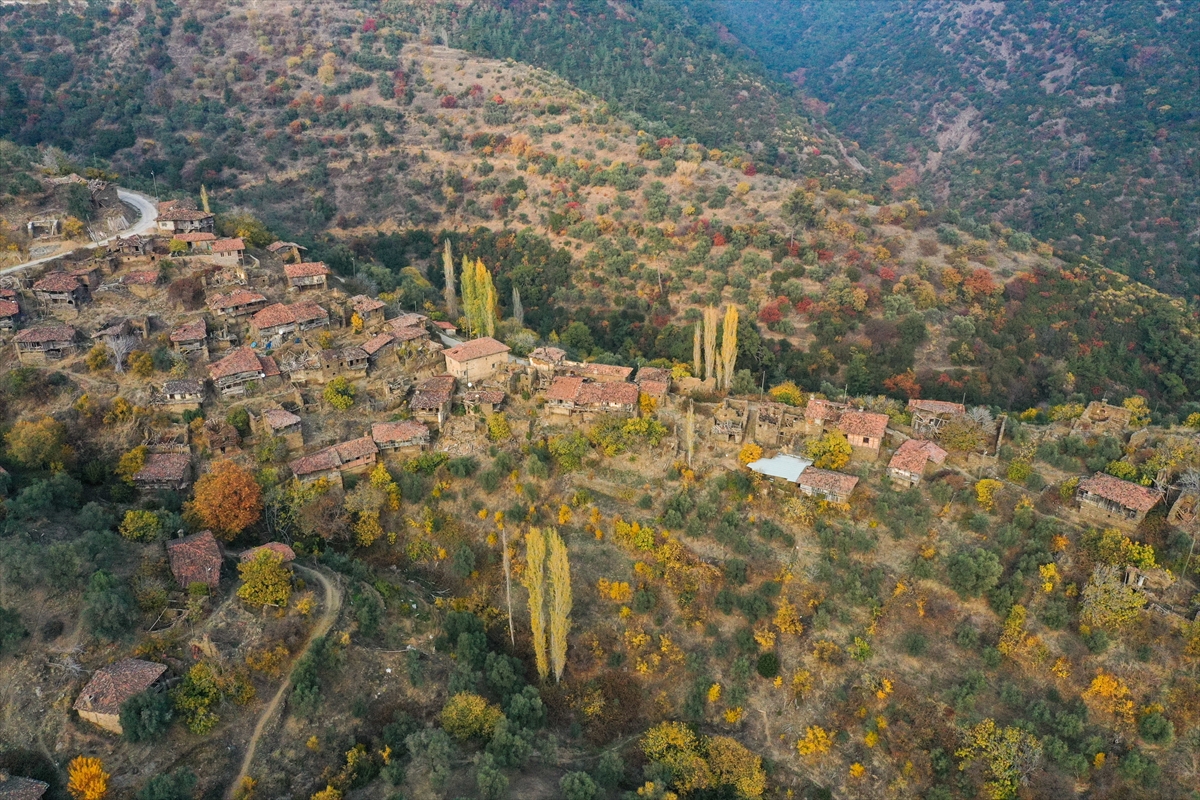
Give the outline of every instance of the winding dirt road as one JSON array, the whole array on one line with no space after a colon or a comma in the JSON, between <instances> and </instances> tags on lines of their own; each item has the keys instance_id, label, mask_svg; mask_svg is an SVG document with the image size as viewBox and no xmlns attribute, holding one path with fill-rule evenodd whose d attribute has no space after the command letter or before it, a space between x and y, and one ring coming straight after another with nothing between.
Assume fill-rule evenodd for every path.
<instances>
[{"instance_id":1,"label":"winding dirt road","mask_svg":"<svg viewBox=\"0 0 1200 800\"><path fill-rule=\"evenodd\" d=\"M306 578L314 579L321 584L324 590L324 609L320 618L310 633L305 648L296 656L296 662L307 653L314 639L327 634L336 620L342 605L342 593L326 575L314 569L294 564L295 569L303 573ZM237 789L248 774L260 739L291 688L291 677L289 672L272 699L262 711L247 745L239 772L230 785L226 796L232 799Z\"/></svg>"}]
</instances>

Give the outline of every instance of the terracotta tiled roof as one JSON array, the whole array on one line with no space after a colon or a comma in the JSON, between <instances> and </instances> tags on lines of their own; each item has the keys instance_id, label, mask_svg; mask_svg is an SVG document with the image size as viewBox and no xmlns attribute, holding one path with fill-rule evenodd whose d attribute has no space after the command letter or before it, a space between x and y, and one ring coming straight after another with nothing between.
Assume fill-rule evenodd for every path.
<instances>
[{"instance_id":1,"label":"terracotta tiled roof","mask_svg":"<svg viewBox=\"0 0 1200 800\"><path fill-rule=\"evenodd\" d=\"M284 409L269 409L263 413L263 417L268 427L272 430L281 430L302 423L300 417Z\"/></svg>"},{"instance_id":2,"label":"terracotta tiled roof","mask_svg":"<svg viewBox=\"0 0 1200 800\"><path fill-rule=\"evenodd\" d=\"M251 324L260 330L286 325L295 324L295 317L290 307L280 303L275 303L260 310L251 317Z\"/></svg>"},{"instance_id":3,"label":"terracotta tiled roof","mask_svg":"<svg viewBox=\"0 0 1200 800\"><path fill-rule=\"evenodd\" d=\"M651 381L659 383L669 383L671 379L671 371L663 368L647 367L642 367L638 369L636 376L636 382Z\"/></svg>"},{"instance_id":4,"label":"terracotta tiled roof","mask_svg":"<svg viewBox=\"0 0 1200 800\"><path fill-rule=\"evenodd\" d=\"M187 322L175 328L170 335L170 341L184 343L198 341L206 338L207 332L207 326L204 318L199 318L194 320Z\"/></svg>"},{"instance_id":5,"label":"terracotta tiled roof","mask_svg":"<svg viewBox=\"0 0 1200 800\"><path fill-rule=\"evenodd\" d=\"M482 337L443 351L446 358L460 363L508 352L510 348L506 345L491 337Z\"/></svg>"},{"instance_id":6,"label":"terracotta tiled roof","mask_svg":"<svg viewBox=\"0 0 1200 800\"><path fill-rule=\"evenodd\" d=\"M72 341L76 336L76 330L69 326L46 326L42 327L30 328L20 331L15 337L15 341L21 343L41 343L67 341Z\"/></svg>"},{"instance_id":7,"label":"terracotta tiled roof","mask_svg":"<svg viewBox=\"0 0 1200 800\"><path fill-rule=\"evenodd\" d=\"M453 332L457 331L457 326L447 321L437 320L432 323L433 325L441 330L449 332Z\"/></svg>"},{"instance_id":8,"label":"terracotta tiled roof","mask_svg":"<svg viewBox=\"0 0 1200 800\"><path fill-rule=\"evenodd\" d=\"M848 496L853 490L859 481L857 477L813 467L807 467L801 474L795 483L800 486L839 496Z\"/></svg>"},{"instance_id":9,"label":"terracotta tiled roof","mask_svg":"<svg viewBox=\"0 0 1200 800\"><path fill-rule=\"evenodd\" d=\"M337 444L333 448L343 463L353 461L377 453L378 449L370 435L359 438Z\"/></svg>"},{"instance_id":10,"label":"terracotta tiled roof","mask_svg":"<svg viewBox=\"0 0 1200 800\"><path fill-rule=\"evenodd\" d=\"M297 248L301 250L305 250L307 249L293 242L277 241L268 245L266 249L273 254L287 248Z\"/></svg>"},{"instance_id":11,"label":"terracotta tiled roof","mask_svg":"<svg viewBox=\"0 0 1200 800\"><path fill-rule=\"evenodd\" d=\"M546 346L548 347L539 347L530 352L529 358L545 361L554 364L560 363L566 356L566 351L560 348Z\"/></svg>"},{"instance_id":12,"label":"terracotta tiled roof","mask_svg":"<svg viewBox=\"0 0 1200 800\"><path fill-rule=\"evenodd\" d=\"M429 337L429 333L425 327L420 325L414 325L403 327L395 328L392 335L394 340L400 342L406 342Z\"/></svg>"},{"instance_id":13,"label":"terracotta tiled roof","mask_svg":"<svg viewBox=\"0 0 1200 800\"><path fill-rule=\"evenodd\" d=\"M34 283L33 288L34 291L62 292L69 292L73 291L81 286L79 278L64 272L51 273Z\"/></svg>"},{"instance_id":14,"label":"terracotta tiled roof","mask_svg":"<svg viewBox=\"0 0 1200 800\"><path fill-rule=\"evenodd\" d=\"M398 329L419 326L423 327L428 320L426 315L416 312L406 312L388 321L388 325L394 329Z\"/></svg>"},{"instance_id":15,"label":"terracotta tiled roof","mask_svg":"<svg viewBox=\"0 0 1200 800\"><path fill-rule=\"evenodd\" d=\"M341 463L337 454L333 448L325 448L316 452L289 462L289 467L294 475L302 477L313 474L337 469Z\"/></svg>"},{"instance_id":16,"label":"terracotta tiled roof","mask_svg":"<svg viewBox=\"0 0 1200 800\"><path fill-rule=\"evenodd\" d=\"M281 372L273 357L265 355L259 355L258 358L260 369L264 378L281 376Z\"/></svg>"},{"instance_id":17,"label":"terracotta tiled roof","mask_svg":"<svg viewBox=\"0 0 1200 800\"><path fill-rule=\"evenodd\" d=\"M304 262L297 264L288 264L284 266L284 271L287 278L292 279L318 276L330 274L330 268L323 262Z\"/></svg>"},{"instance_id":18,"label":"terracotta tiled roof","mask_svg":"<svg viewBox=\"0 0 1200 800\"><path fill-rule=\"evenodd\" d=\"M838 429L849 436L855 436L881 438L885 433L890 420L886 414L860 411L847 411L842 413L838 423Z\"/></svg>"},{"instance_id":19,"label":"terracotta tiled roof","mask_svg":"<svg viewBox=\"0 0 1200 800\"><path fill-rule=\"evenodd\" d=\"M585 382L580 388L576 397L576 403L590 405L596 404L615 405L637 405L640 390L636 384L622 381L612 381L610 382Z\"/></svg>"},{"instance_id":20,"label":"terracotta tiled roof","mask_svg":"<svg viewBox=\"0 0 1200 800\"><path fill-rule=\"evenodd\" d=\"M640 387L641 391L651 397L661 397L665 395L669 392L669 383L650 380L641 380L637 385Z\"/></svg>"},{"instance_id":21,"label":"terracotta tiled roof","mask_svg":"<svg viewBox=\"0 0 1200 800\"><path fill-rule=\"evenodd\" d=\"M204 385L201 381L192 379L177 379L164 382L162 389L162 394L202 394L204 390Z\"/></svg>"},{"instance_id":22,"label":"terracotta tiled roof","mask_svg":"<svg viewBox=\"0 0 1200 800\"><path fill-rule=\"evenodd\" d=\"M174 207L160 213L158 219L166 221L198 221L212 218L213 214L199 210Z\"/></svg>"},{"instance_id":23,"label":"terracotta tiled roof","mask_svg":"<svg viewBox=\"0 0 1200 800\"><path fill-rule=\"evenodd\" d=\"M7 299L17 299L17 293L14 289L6 288L0 288L0 298Z\"/></svg>"},{"instance_id":24,"label":"terracotta tiled roof","mask_svg":"<svg viewBox=\"0 0 1200 800\"><path fill-rule=\"evenodd\" d=\"M1091 477L1081 480L1078 486L1078 491L1092 494L1120 505L1126 508L1140 512L1147 512L1158 503L1162 496L1149 488L1102 473L1097 473Z\"/></svg>"},{"instance_id":25,"label":"terracotta tiled roof","mask_svg":"<svg viewBox=\"0 0 1200 800\"><path fill-rule=\"evenodd\" d=\"M808 402L805 408L805 417L807 422L826 421L836 421L841 413L842 407L819 398L811 398Z\"/></svg>"},{"instance_id":26,"label":"terracotta tiled roof","mask_svg":"<svg viewBox=\"0 0 1200 800\"><path fill-rule=\"evenodd\" d=\"M335 365L339 362L345 361L346 362L365 361L368 356L363 348L356 346L350 346L345 348L324 350L320 352L320 358L323 364Z\"/></svg>"},{"instance_id":27,"label":"terracotta tiled roof","mask_svg":"<svg viewBox=\"0 0 1200 800\"><path fill-rule=\"evenodd\" d=\"M428 440L430 435L429 430L422 422L412 420L398 422L386 423L376 423L372 425L371 432L372 439L378 444L383 444L397 442L406 442L416 440Z\"/></svg>"},{"instance_id":28,"label":"terracotta tiled roof","mask_svg":"<svg viewBox=\"0 0 1200 800\"><path fill-rule=\"evenodd\" d=\"M409 404L411 409L430 410L438 409L446 402L452 399L456 384L455 380L452 376L444 375L431 377L419 384Z\"/></svg>"},{"instance_id":29,"label":"terracotta tiled roof","mask_svg":"<svg viewBox=\"0 0 1200 800\"><path fill-rule=\"evenodd\" d=\"M964 404L943 401L915 399L910 399L907 406L909 410L919 410L937 414L965 414L966 410Z\"/></svg>"},{"instance_id":30,"label":"terracotta tiled roof","mask_svg":"<svg viewBox=\"0 0 1200 800\"><path fill-rule=\"evenodd\" d=\"M186 479L190 468L190 456L182 453L151 453L147 455L143 468L134 477L134 481L177 481Z\"/></svg>"},{"instance_id":31,"label":"terracotta tiled roof","mask_svg":"<svg viewBox=\"0 0 1200 800\"><path fill-rule=\"evenodd\" d=\"M252 548L246 550L239 556L241 562L252 561L262 552L271 552L277 554L281 559L283 563L292 562L296 557L294 550L287 545L279 542L271 542Z\"/></svg>"},{"instance_id":32,"label":"terracotta tiled roof","mask_svg":"<svg viewBox=\"0 0 1200 800\"><path fill-rule=\"evenodd\" d=\"M181 233L173 235L172 239L186 243L212 242L216 240L215 234L208 232L190 232L188 233Z\"/></svg>"},{"instance_id":33,"label":"terracotta tiled roof","mask_svg":"<svg viewBox=\"0 0 1200 800\"><path fill-rule=\"evenodd\" d=\"M936 463L942 463L947 455L946 451L931 442L923 440L910 439L901 444L889 461L888 468L916 474L920 474L924 469L928 461L932 460Z\"/></svg>"},{"instance_id":34,"label":"terracotta tiled roof","mask_svg":"<svg viewBox=\"0 0 1200 800\"><path fill-rule=\"evenodd\" d=\"M369 357L374 355L394 340L392 334L384 332L379 334L360 346Z\"/></svg>"},{"instance_id":35,"label":"terracotta tiled roof","mask_svg":"<svg viewBox=\"0 0 1200 800\"><path fill-rule=\"evenodd\" d=\"M18 776L10 775L4 771L0 771L0 800L39 800L49 788L48 784L39 780Z\"/></svg>"},{"instance_id":36,"label":"terracotta tiled roof","mask_svg":"<svg viewBox=\"0 0 1200 800\"><path fill-rule=\"evenodd\" d=\"M213 253L220 253L244 251L246 249L244 242L241 238L231 238L227 239L219 239L214 241L211 248Z\"/></svg>"},{"instance_id":37,"label":"terracotta tiled roof","mask_svg":"<svg viewBox=\"0 0 1200 800\"><path fill-rule=\"evenodd\" d=\"M214 587L219 584L222 556L219 544L210 531L203 531L194 535L168 541L166 547L172 573L180 586L185 588L194 583L202 583Z\"/></svg>"},{"instance_id":38,"label":"terracotta tiled roof","mask_svg":"<svg viewBox=\"0 0 1200 800\"><path fill-rule=\"evenodd\" d=\"M349 299L349 301L353 309L360 314L365 314L385 308L385 303L377 299L369 297L365 295L357 295Z\"/></svg>"},{"instance_id":39,"label":"terracotta tiled roof","mask_svg":"<svg viewBox=\"0 0 1200 800\"><path fill-rule=\"evenodd\" d=\"M20 310L18 304L14 301L5 299L0 301L0 318L16 316Z\"/></svg>"},{"instance_id":40,"label":"terracotta tiled roof","mask_svg":"<svg viewBox=\"0 0 1200 800\"><path fill-rule=\"evenodd\" d=\"M505 393L500 390L479 390L465 393L462 396L464 403L480 403L496 405L504 401Z\"/></svg>"},{"instance_id":41,"label":"terracotta tiled roof","mask_svg":"<svg viewBox=\"0 0 1200 800\"><path fill-rule=\"evenodd\" d=\"M154 285L158 283L160 279L160 273L155 270L146 270L127 273L121 280L122 285Z\"/></svg>"},{"instance_id":42,"label":"terracotta tiled roof","mask_svg":"<svg viewBox=\"0 0 1200 800\"><path fill-rule=\"evenodd\" d=\"M168 670L165 665L138 659L129 658L115 663L96 671L77 699L74 705L75 710L107 714L119 714L122 703L146 690Z\"/></svg>"},{"instance_id":43,"label":"terracotta tiled roof","mask_svg":"<svg viewBox=\"0 0 1200 800\"><path fill-rule=\"evenodd\" d=\"M262 365L257 354L251 349L247 347L239 347L232 350L220 360L209 365L209 375L214 380L250 372L263 372Z\"/></svg>"},{"instance_id":44,"label":"terracotta tiled roof","mask_svg":"<svg viewBox=\"0 0 1200 800\"><path fill-rule=\"evenodd\" d=\"M290 308L295 320L298 324L302 324L323 319L327 320L329 315L325 309L316 303L310 302L295 303Z\"/></svg>"},{"instance_id":45,"label":"terracotta tiled roof","mask_svg":"<svg viewBox=\"0 0 1200 800\"><path fill-rule=\"evenodd\" d=\"M614 379L620 381L626 381L633 372L633 368L624 366L593 363L574 363L569 365L571 371L586 377L600 377Z\"/></svg>"},{"instance_id":46,"label":"terracotta tiled roof","mask_svg":"<svg viewBox=\"0 0 1200 800\"><path fill-rule=\"evenodd\" d=\"M262 295L239 287L228 294L214 295L208 302L209 307L216 309L222 309L250 305L256 303L265 302L266 298Z\"/></svg>"},{"instance_id":47,"label":"terracotta tiled roof","mask_svg":"<svg viewBox=\"0 0 1200 800\"><path fill-rule=\"evenodd\" d=\"M185 209L188 210L196 210L196 205L193 199L186 198L178 199L160 201L157 205L157 210L160 215L175 210Z\"/></svg>"},{"instance_id":48,"label":"terracotta tiled roof","mask_svg":"<svg viewBox=\"0 0 1200 800\"><path fill-rule=\"evenodd\" d=\"M548 401L571 402L575 400L585 379L578 377L556 377L545 393L545 397Z\"/></svg>"}]
</instances>

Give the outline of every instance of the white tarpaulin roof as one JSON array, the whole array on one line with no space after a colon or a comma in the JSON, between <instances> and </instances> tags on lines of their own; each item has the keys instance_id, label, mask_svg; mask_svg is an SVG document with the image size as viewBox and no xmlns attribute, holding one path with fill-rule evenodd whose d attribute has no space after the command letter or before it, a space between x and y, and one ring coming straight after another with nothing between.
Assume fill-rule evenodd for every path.
<instances>
[{"instance_id":1,"label":"white tarpaulin roof","mask_svg":"<svg viewBox=\"0 0 1200 800\"><path fill-rule=\"evenodd\" d=\"M765 476L782 479L795 483L805 469L814 464L811 460L787 454L779 454L769 459L760 459L747 465L749 469Z\"/></svg>"}]
</instances>

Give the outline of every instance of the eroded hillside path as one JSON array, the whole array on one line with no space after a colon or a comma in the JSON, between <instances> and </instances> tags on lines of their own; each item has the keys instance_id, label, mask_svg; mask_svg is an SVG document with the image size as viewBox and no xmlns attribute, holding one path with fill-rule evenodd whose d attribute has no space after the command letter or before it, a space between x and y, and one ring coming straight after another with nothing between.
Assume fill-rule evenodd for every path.
<instances>
[{"instance_id":1,"label":"eroded hillside path","mask_svg":"<svg viewBox=\"0 0 1200 800\"><path fill-rule=\"evenodd\" d=\"M295 564L295 568L309 578L314 579L322 585L324 592L324 609L321 616L311 631L304 648L296 657L292 666L308 653L314 640L325 635L330 631L340 612L342 604L342 593L326 575L317 570ZM227 797L231 800L244 779L248 775L258 743L292 686L290 670L288 675L283 681L272 699L262 711L247 745L240 769L227 790Z\"/></svg>"}]
</instances>

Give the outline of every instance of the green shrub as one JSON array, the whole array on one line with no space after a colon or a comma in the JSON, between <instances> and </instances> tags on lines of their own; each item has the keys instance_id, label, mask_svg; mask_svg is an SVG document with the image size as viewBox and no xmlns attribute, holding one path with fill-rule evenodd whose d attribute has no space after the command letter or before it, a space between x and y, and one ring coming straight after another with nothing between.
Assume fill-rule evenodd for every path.
<instances>
[{"instance_id":1,"label":"green shrub","mask_svg":"<svg viewBox=\"0 0 1200 800\"><path fill-rule=\"evenodd\" d=\"M780 666L778 656L771 650L760 655L756 664L756 670L761 677L768 679L773 679L778 675Z\"/></svg>"},{"instance_id":2,"label":"green shrub","mask_svg":"<svg viewBox=\"0 0 1200 800\"><path fill-rule=\"evenodd\" d=\"M169 697L162 691L151 690L137 694L121 705L119 717L123 736L127 741L135 743L156 740L168 727L173 717L173 708Z\"/></svg>"}]
</instances>

